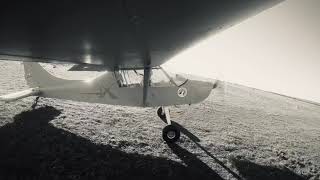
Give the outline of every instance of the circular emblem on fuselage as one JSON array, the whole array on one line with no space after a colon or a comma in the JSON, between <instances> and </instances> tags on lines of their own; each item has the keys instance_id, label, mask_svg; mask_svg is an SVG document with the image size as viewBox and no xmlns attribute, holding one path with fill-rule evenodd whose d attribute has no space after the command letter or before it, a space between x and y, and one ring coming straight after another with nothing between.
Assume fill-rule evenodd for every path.
<instances>
[{"instance_id":1,"label":"circular emblem on fuselage","mask_svg":"<svg viewBox=\"0 0 320 180\"><path fill-rule=\"evenodd\" d=\"M182 98L186 97L187 95L187 89L183 87L180 87L177 92L177 95Z\"/></svg>"}]
</instances>

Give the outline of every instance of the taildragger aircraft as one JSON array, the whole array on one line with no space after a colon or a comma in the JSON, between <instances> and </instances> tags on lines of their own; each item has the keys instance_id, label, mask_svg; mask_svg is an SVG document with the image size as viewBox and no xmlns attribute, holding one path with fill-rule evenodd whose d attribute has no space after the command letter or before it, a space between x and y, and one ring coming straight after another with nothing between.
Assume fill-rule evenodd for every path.
<instances>
[{"instance_id":1,"label":"taildragger aircraft","mask_svg":"<svg viewBox=\"0 0 320 180\"><path fill-rule=\"evenodd\" d=\"M164 70L161 65L177 54L201 40L281 2L282 0L153 0L72 0L60 1L56 0L42 1L33 0L27 1L11 0L0 4L0 60L23 61L26 81L30 88L23 91L1 96L0 101L9 102L31 96L63 99L86 102L126 106L149 107L159 107L157 115L168 124L163 130L163 137L166 142L172 143L178 140L181 132L171 122L168 106L199 103L207 98L218 82L209 82L201 80L188 79L180 75L173 76ZM47 72L38 62L51 63L71 63L76 64L68 71L106 71L101 75L90 81L72 80L67 80L56 77ZM200 68L207 65L201 63L201 59L197 59Z\"/></svg>"}]
</instances>

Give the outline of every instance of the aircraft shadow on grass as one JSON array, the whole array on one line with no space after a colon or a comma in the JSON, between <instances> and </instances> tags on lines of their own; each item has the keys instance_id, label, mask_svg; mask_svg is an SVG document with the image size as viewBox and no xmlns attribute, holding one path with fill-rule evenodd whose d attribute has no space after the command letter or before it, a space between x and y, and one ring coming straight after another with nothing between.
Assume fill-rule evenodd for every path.
<instances>
[{"instance_id":1,"label":"aircraft shadow on grass","mask_svg":"<svg viewBox=\"0 0 320 180\"><path fill-rule=\"evenodd\" d=\"M233 175L233 177L239 180L243 179L244 180L303 180L307 179L303 177L299 175L298 175L286 168L282 168L282 169L276 167L259 165L253 162L243 159L231 158L231 162L236 169L238 170L241 175L240 177L237 173L233 171L217 158L208 151L202 146L199 143L200 141L201 140L189 131L179 124L175 122L172 123L176 125L176 126L180 128L181 132L183 133L191 140L204 152L210 157L218 164L231 174Z\"/></svg>"},{"instance_id":2,"label":"aircraft shadow on grass","mask_svg":"<svg viewBox=\"0 0 320 180\"><path fill-rule=\"evenodd\" d=\"M163 158L132 153L127 153L116 149L111 146L95 144L89 140L53 126L49 122L62 113L53 107L49 106L45 106L18 114L14 118L14 122L1 127L0 128L0 179L133 179L214 179L223 179L207 165L190 152L176 144L168 145L172 150L186 165L186 166L174 161ZM236 166L241 174L248 180L252 180L250 173L245 173L247 169L243 169L242 167L250 168L259 173L260 170L269 170L252 163L248 166L242 162L237 162ZM212 158L229 172L234 173L226 167L216 158L198 144L199 139L180 125L183 133L192 138L194 142ZM242 179L235 174L233 174L238 179Z\"/></svg>"},{"instance_id":3,"label":"aircraft shadow on grass","mask_svg":"<svg viewBox=\"0 0 320 180\"><path fill-rule=\"evenodd\" d=\"M244 179L249 180L300 180L304 180L307 179L303 177L298 175L286 168L282 168L282 169L276 167L259 165L247 160L240 159L234 158L233 160L232 158L232 163L238 170L244 178Z\"/></svg>"},{"instance_id":4,"label":"aircraft shadow on grass","mask_svg":"<svg viewBox=\"0 0 320 180\"><path fill-rule=\"evenodd\" d=\"M45 106L18 114L14 118L14 122L6 125L0 128L0 179L149 179L222 179L219 175L212 170L204 163L197 159L194 155L178 146L174 148L177 153L187 159L186 166L180 163L164 158L123 152L112 147L113 146L94 144L89 140L66 131L55 127L48 122L61 114L61 112L53 107Z\"/></svg>"}]
</instances>

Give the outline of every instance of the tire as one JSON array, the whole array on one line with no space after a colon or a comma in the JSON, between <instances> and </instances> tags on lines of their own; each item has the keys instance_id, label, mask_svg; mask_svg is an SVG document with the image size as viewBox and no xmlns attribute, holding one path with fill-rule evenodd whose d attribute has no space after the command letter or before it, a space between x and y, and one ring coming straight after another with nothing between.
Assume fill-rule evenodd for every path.
<instances>
[{"instance_id":1,"label":"tire","mask_svg":"<svg viewBox=\"0 0 320 180\"><path fill-rule=\"evenodd\" d=\"M163 111L162 107L159 107L157 111L157 115L160 116L158 117L164 121L166 121L166 116L164 112Z\"/></svg>"},{"instance_id":2,"label":"tire","mask_svg":"<svg viewBox=\"0 0 320 180\"><path fill-rule=\"evenodd\" d=\"M179 141L180 135L180 130L176 127L172 125L170 125L166 126L163 130L163 131L162 135L164 140L168 143L173 143L177 141L178 139Z\"/></svg>"}]
</instances>

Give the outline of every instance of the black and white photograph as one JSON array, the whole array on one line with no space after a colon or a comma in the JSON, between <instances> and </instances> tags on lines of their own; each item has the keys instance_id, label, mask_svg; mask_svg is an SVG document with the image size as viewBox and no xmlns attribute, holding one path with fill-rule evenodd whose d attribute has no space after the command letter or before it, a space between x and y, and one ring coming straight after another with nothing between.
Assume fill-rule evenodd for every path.
<instances>
[{"instance_id":1,"label":"black and white photograph","mask_svg":"<svg viewBox=\"0 0 320 180\"><path fill-rule=\"evenodd\" d=\"M320 0L107 0L26 1L12 0L0 2L0 180L86 180L90 179L105 180L152 179L171 180L320 180Z\"/></svg>"}]
</instances>

